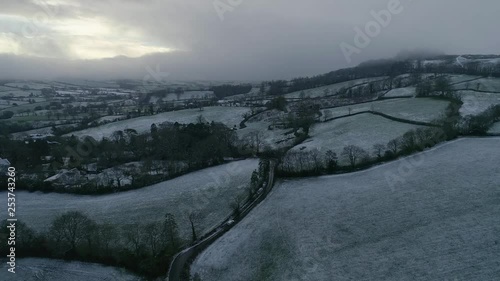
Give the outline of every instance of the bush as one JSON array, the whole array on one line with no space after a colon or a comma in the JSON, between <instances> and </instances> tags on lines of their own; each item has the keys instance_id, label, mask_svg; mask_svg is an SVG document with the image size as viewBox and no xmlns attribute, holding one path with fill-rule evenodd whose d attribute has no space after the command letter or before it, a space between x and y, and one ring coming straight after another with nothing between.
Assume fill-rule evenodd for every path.
<instances>
[{"instance_id":1,"label":"bush","mask_svg":"<svg viewBox=\"0 0 500 281\"><path fill-rule=\"evenodd\" d=\"M10 111L5 111L0 115L0 119L9 119L13 117L14 116L14 112Z\"/></svg>"}]
</instances>

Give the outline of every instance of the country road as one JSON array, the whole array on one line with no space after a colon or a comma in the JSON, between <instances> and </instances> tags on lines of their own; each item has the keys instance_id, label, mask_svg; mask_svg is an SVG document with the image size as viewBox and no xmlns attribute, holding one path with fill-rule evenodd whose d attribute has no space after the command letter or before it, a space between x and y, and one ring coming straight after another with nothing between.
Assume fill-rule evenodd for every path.
<instances>
[{"instance_id":1,"label":"country road","mask_svg":"<svg viewBox=\"0 0 500 281\"><path fill-rule=\"evenodd\" d=\"M238 223L233 221L231 216L212 230L207 237L204 238L195 244L187 248L175 255L171 263L167 276L166 281L180 281L181 274L187 262L195 255L207 247ZM273 187L274 181L275 168L276 164L275 160L270 160L269 167L269 173L268 180L263 192L252 202L244 206L241 212L239 222L243 218L258 204L263 200L264 200Z\"/></svg>"}]
</instances>

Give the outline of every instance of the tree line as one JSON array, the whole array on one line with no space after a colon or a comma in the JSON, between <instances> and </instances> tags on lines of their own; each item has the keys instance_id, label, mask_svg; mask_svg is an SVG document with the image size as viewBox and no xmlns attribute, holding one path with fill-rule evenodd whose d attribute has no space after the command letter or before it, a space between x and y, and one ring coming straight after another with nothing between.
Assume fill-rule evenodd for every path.
<instances>
[{"instance_id":1,"label":"tree line","mask_svg":"<svg viewBox=\"0 0 500 281\"><path fill-rule=\"evenodd\" d=\"M424 64L423 58L405 58L404 60L394 59L389 59L369 61L352 68L336 70L328 73L309 77L301 77L295 78L289 81L283 80L268 81L263 83L268 87L267 94L272 96L285 94L349 81L364 78L387 76L393 78L399 75L410 73L429 73L440 74L449 73L499 77L500 77L500 64L482 65L477 61L468 61L460 65L455 63L456 56L437 56L431 58L437 60L442 60L442 63L432 64ZM469 59L480 59L480 56L464 56Z\"/></svg>"},{"instance_id":2,"label":"tree line","mask_svg":"<svg viewBox=\"0 0 500 281\"><path fill-rule=\"evenodd\" d=\"M99 224L81 212L75 211L69 211L58 216L52 221L47 231L43 232L37 232L30 228L24 223L19 220L16 224L16 254L25 257L36 257L94 262L110 266L121 267L152 280L165 275L172 258L186 242L179 236L179 228L174 216L168 213L164 216L163 221L148 223L136 223L120 227L112 224ZM9 234L6 226L7 222L3 222L0 232L0 236L6 240ZM1 253L7 255L7 245L3 242L0 247Z\"/></svg>"},{"instance_id":3,"label":"tree line","mask_svg":"<svg viewBox=\"0 0 500 281\"><path fill-rule=\"evenodd\" d=\"M214 92L214 94L218 99L222 99L226 97L238 95L245 94L249 93L252 89L252 85L248 84L236 85L223 84L225 85L215 86L211 87L210 90Z\"/></svg>"},{"instance_id":4,"label":"tree line","mask_svg":"<svg viewBox=\"0 0 500 281\"><path fill-rule=\"evenodd\" d=\"M426 127L408 131L402 136L392 140L385 144L374 144L372 151L368 151L356 145L347 145L340 151L331 151L333 150L320 151L318 148L310 150L291 150L282 156L278 170L278 176L295 177L310 176L326 174L349 172L374 165L378 163L396 159L399 157L418 152L442 142L454 139L463 133L460 128L460 123L461 119L459 111L462 104L461 100L448 97L442 97L451 102L445 112L446 117L439 121L439 127Z\"/></svg>"},{"instance_id":5,"label":"tree line","mask_svg":"<svg viewBox=\"0 0 500 281\"><path fill-rule=\"evenodd\" d=\"M253 153L244 149L238 140L235 131L219 123L206 123L200 115L198 122L185 125L176 123L152 124L149 132L141 134L132 129L114 132L111 137L98 140L88 137L83 139L75 137L66 138L56 137L47 139L59 143L55 145L49 145L47 140L25 141L12 140L6 137L0 137L0 149L3 157L8 159L17 169L22 170L24 174L32 174L36 177L19 179L18 189L66 192L71 192L87 194L106 193L142 187L170 179L189 172L224 163L226 157L238 158L249 156ZM62 169L71 169L75 168L81 171L85 171L87 165L93 164L97 167L97 172L130 162L140 162L142 166L141 173L130 173L131 183L126 186L120 186L120 179L117 185L99 185L95 182L82 182L80 186L70 189L54 186L50 182L43 182L47 177L56 173ZM160 173L150 173L153 168L153 162Z\"/></svg>"}]
</instances>

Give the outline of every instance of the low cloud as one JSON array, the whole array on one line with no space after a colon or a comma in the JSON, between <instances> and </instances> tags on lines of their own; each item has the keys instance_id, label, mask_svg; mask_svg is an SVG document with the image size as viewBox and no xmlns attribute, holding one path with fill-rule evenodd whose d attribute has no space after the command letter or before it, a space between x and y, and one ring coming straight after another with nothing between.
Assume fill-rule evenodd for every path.
<instances>
[{"instance_id":1,"label":"low cloud","mask_svg":"<svg viewBox=\"0 0 500 281\"><path fill-rule=\"evenodd\" d=\"M144 1L120 0L20 0L3 0L0 15L0 74L2 78L52 78L71 75L82 78L131 78L142 79L147 66L154 68L158 65L177 79L232 80L266 80L318 74L340 68L352 66L369 59L392 57L402 50L423 48L439 50L451 54L476 53L497 53L500 45L497 28L499 24L500 2L493 0L485 0L479 4L466 0L419 1L399 0L404 8L361 52L352 56L352 61L347 62L340 48L342 42L353 42L356 27L363 28L372 18L372 12L386 8L390 0L359 1L345 0L320 0L311 2L294 0L266 1L262 0L240 1L221 19L211 0L150 0Z\"/></svg>"}]
</instances>

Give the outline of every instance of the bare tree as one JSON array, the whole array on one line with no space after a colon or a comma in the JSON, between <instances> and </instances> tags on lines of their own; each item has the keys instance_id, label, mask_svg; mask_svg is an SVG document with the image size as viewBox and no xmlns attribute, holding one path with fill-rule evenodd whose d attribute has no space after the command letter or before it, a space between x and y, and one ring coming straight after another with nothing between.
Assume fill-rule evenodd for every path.
<instances>
[{"instance_id":1,"label":"bare tree","mask_svg":"<svg viewBox=\"0 0 500 281\"><path fill-rule=\"evenodd\" d=\"M116 242L118 238L116 234L116 230L114 226L107 224L103 224L105 225L99 225L98 228L99 244L100 242L101 247L105 252L109 252L112 244Z\"/></svg>"},{"instance_id":2,"label":"bare tree","mask_svg":"<svg viewBox=\"0 0 500 281\"><path fill-rule=\"evenodd\" d=\"M320 151L316 148L316 149L310 151L309 156L310 156L313 168L316 172L320 171L323 166L322 159Z\"/></svg>"},{"instance_id":3,"label":"bare tree","mask_svg":"<svg viewBox=\"0 0 500 281\"><path fill-rule=\"evenodd\" d=\"M83 214L77 211L70 211L58 217L54 220L50 229L50 233L57 241L69 244L72 250L76 250L76 249L79 244L85 237L86 233L88 229L93 223L90 219Z\"/></svg>"},{"instance_id":4,"label":"bare tree","mask_svg":"<svg viewBox=\"0 0 500 281\"><path fill-rule=\"evenodd\" d=\"M328 171L332 172L337 166L338 161L338 157L336 153L331 150L328 150L326 153L326 157L327 167Z\"/></svg>"},{"instance_id":5,"label":"bare tree","mask_svg":"<svg viewBox=\"0 0 500 281\"><path fill-rule=\"evenodd\" d=\"M374 152L375 156L376 155L378 159L382 158L382 156L386 149L385 145L381 144L376 144L373 146Z\"/></svg>"},{"instance_id":6,"label":"bare tree","mask_svg":"<svg viewBox=\"0 0 500 281\"><path fill-rule=\"evenodd\" d=\"M123 235L125 239L126 244L130 246L136 256L140 255L141 251L144 247L144 238L143 233L142 226L138 224L133 224L131 225L127 225L123 227Z\"/></svg>"},{"instance_id":7,"label":"bare tree","mask_svg":"<svg viewBox=\"0 0 500 281\"><path fill-rule=\"evenodd\" d=\"M233 200L233 201L230 205L230 206L233 211L234 216L237 218L240 216L241 212L241 210L242 204L244 200L244 196L242 195L238 196L236 196Z\"/></svg>"},{"instance_id":8,"label":"bare tree","mask_svg":"<svg viewBox=\"0 0 500 281\"><path fill-rule=\"evenodd\" d=\"M253 153L258 154L260 153L261 148L263 144L263 134L261 131L257 131L257 130L246 135L245 140L246 138L246 143L248 143L252 148L254 150Z\"/></svg>"},{"instance_id":9,"label":"bare tree","mask_svg":"<svg viewBox=\"0 0 500 281\"><path fill-rule=\"evenodd\" d=\"M347 157L352 167L355 167L359 160L367 156L368 154L366 151L359 147L354 145L351 145L347 146L343 149L342 156Z\"/></svg>"},{"instance_id":10,"label":"bare tree","mask_svg":"<svg viewBox=\"0 0 500 281\"><path fill-rule=\"evenodd\" d=\"M174 216L172 214L168 213L165 215L164 228L164 233L171 249L172 251L176 251L178 247L180 240L178 226Z\"/></svg>"},{"instance_id":11,"label":"bare tree","mask_svg":"<svg viewBox=\"0 0 500 281\"><path fill-rule=\"evenodd\" d=\"M204 119L203 115L198 115L196 119L196 123L199 124L203 124L207 122L205 118Z\"/></svg>"},{"instance_id":12,"label":"bare tree","mask_svg":"<svg viewBox=\"0 0 500 281\"><path fill-rule=\"evenodd\" d=\"M164 236L163 229L162 225L155 222L147 224L144 228L144 233L147 245L152 256L154 257L158 255L162 249L163 247L163 238Z\"/></svg>"},{"instance_id":13,"label":"bare tree","mask_svg":"<svg viewBox=\"0 0 500 281\"><path fill-rule=\"evenodd\" d=\"M400 146L400 141L397 139L395 139L388 142L387 147L393 154L397 154L398 151Z\"/></svg>"},{"instance_id":14,"label":"bare tree","mask_svg":"<svg viewBox=\"0 0 500 281\"><path fill-rule=\"evenodd\" d=\"M197 220L199 219L200 215L199 213L195 211L191 211L188 215L188 218L190 223L192 235L192 242L195 242L197 239L197 233L195 225Z\"/></svg>"}]
</instances>

